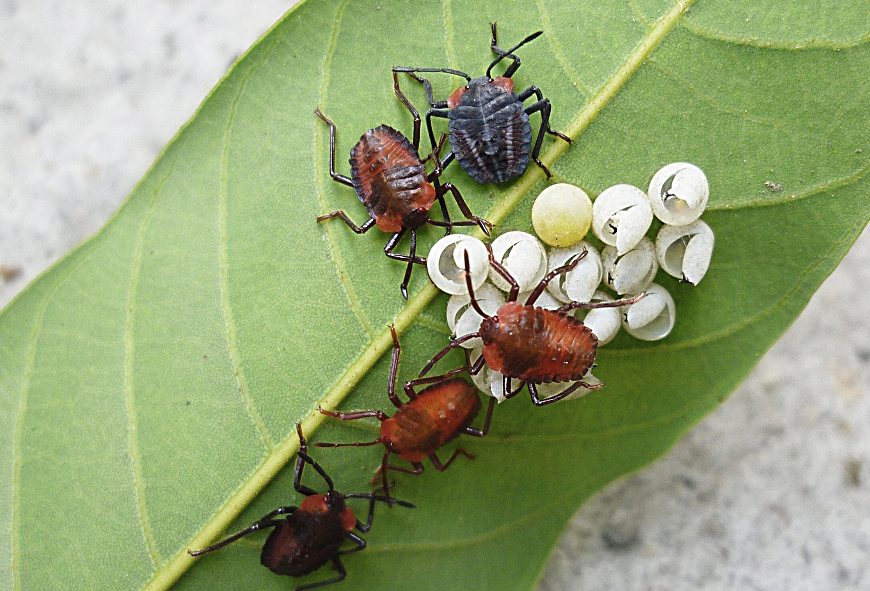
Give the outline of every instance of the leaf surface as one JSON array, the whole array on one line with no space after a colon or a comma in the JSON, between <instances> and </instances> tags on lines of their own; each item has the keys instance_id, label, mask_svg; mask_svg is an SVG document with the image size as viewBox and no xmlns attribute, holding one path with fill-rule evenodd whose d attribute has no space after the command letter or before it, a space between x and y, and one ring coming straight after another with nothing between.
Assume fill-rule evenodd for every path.
<instances>
[{"instance_id":1,"label":"leaf surface","mask_svg":"<svg viewBox=\"0 0 870 591\"><path fill-rule=\"evenodd\" d=\"M261 534L194 561L185 553L299 498L292 490L293 424L301 419L313 441L361 441L376 438L377 421L339 424L316 413L317 406L391 410L386 394L390 322L403 331L400 379L409 379L447 340L444 295L436 295L420 268L414 272L407 304L397 293L404 267L381 254L388 236L375 230L358 237L336 220L317 225L314 216L342 208L359 224L366 217L352 190L328 178L328 130L312 113L318 106L338 125L337 170L347 175L346 155L363 131L383 123L410 133L411 117L392 94L391 65L452 67L480 76L491 61L488 23L497 19L503 47L541 28L546 34L522 49L516 87L538 86L553 103L551 126L576 138L571 148L546 138L543 155L557 180L580 185L593 194L623 181L643 187L662 164L690 160L706 171L712 189L706 220L716 233L716 250L708 276L696 289L659 276L677 300L677 327L662 343L642 343L622 335L601 350L596 371L607 387L578 401L534 409L524 396L497 407L491 433L484 439L459 439L477 460L458 459L444 475L428 467L421 478L398 474L394 495L418 504L417 510L379 507L367 550L344 559L355 589L531 589L566 520L586 497L607 482L658 457L691 425L722 401L794 318L849 248L869 219L870 22L861 2L733 2L700 0L692 5L646 0L631 2L382 2L310 0L295 8L240 60L165 151L109 225L31 285L0 316L0 445L3 451L0 528L0 586L7 588L165 588L189 568L175 586L182 589L287 588L293 584L257 565ZM499 187L475 185L457 166L446 173L475 212L499 223L495 231L530 230L531 201L546 181L533 165L520 180ZM311 450L344 492L365 491L382 452L374 448ZM436 97L448 97L457 80L433 75ZM416 106L426 105L421 87L405 78L402 86ZM421 253L441 235L430 227L420 232ZM328 567L303 582L331 577Z\"/></svg>"}]
</instances>

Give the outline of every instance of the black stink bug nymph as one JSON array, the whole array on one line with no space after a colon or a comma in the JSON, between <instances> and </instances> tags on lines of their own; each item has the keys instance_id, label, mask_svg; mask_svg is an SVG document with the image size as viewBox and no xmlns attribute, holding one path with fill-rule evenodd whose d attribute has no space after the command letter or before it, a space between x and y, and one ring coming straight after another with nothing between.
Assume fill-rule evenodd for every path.
<instances>
[{"instance_id":1,"label":"black stink bug nymph","mask_svg":"<svg viewBox=\"0 0 870 591\"><path fill-rule=\"evenodd\" d=\"M484 76L472 79L467 73L447 68L394 67L392 71L406 73L424 85L431 109L426 113L427 128L433 149L436 145L431 121L432 117L447 118L452 152L443 161L442 166L449 164L455 157L463 169L478 183L500 183L521 175L531 159L550 177L551 173L539 159L544 131L570 143L570 138L549 128L551 105L538 87L531 86L518 94L514 92L513 75L520 66L520 58L512 53L544 32L539 30L508 50L501 49L497 44L496 23L491 23L491 50L499 56L488 67ZM418 76L415 72L440 72L463 77L468 81L466 85L458 88L447 100L435 102L430 81ZM541 112L541 123L533 146L529 113ZM513 60L502 76L491 77L491 71L498 62L505 58ZM534 95L537 101L524 109L523 102Z\"/></svg>"}]
</instances>

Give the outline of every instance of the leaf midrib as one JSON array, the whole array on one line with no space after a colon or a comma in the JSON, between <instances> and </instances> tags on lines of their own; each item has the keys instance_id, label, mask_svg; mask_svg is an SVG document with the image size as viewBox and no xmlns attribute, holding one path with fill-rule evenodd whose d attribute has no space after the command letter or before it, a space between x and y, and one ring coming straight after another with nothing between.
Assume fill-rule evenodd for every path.
<instances>
[{"instance_id":1,"label":"leaf midrib","mask_svg":"<svg viewBox=\"0 0 870 591\"><path fill-rule=\"evenodd\" d=\"M582 133L662 41L695 0L683 0L677 2L650 30L611 78L586 105L566 129L566 134L574 140ZM238 515L298 450L298 440L292 432L274 451L204 527L200 534L191 541L191 547L204 547L220 532L226 529ZM333 409L351 392L357 383L392 344L389 329L385 328L373 336L371 344L367 346L319 402L324 409ZM504 196L501 202L488 213L487 218L496 226L509 215L522 199L543 176L542 170L537 167L527 172ZM401 334L439 292L430 282L409 300L406 306L395 318L394 327ZM170 562L156 572L146 589L150 590L167 589L194 561L183 549ZM301 421L304 432L313 434L326 417L321 413L314 411ZM547 164L551 164L568 149L567 142L556 142L540 158ZM324 60L320 102L324 100L328 64ZM349 0L345 0L339 8L335 22L336 32L340 22L340 17ZM482 239L484 235L478 228L471 234ZM289 18L301 4L297 4L284 18ZM333 242L330 238L330 250L335 250ZM334 44L335 30L330 47ZM348 294L352 304L354 299Z\"/></svg>"}]
</instances>

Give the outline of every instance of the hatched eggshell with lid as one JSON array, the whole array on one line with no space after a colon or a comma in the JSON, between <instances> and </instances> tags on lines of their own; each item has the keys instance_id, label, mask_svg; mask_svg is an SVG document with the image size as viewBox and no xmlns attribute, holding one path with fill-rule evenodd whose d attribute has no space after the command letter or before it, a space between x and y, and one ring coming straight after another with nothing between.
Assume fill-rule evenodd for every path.
<instances>
[{"instance_id":1,"label":"hatched eggshell with lid","mask_svg":"<svg viewBox=\"0 0 870 591\"><path fill-rule=\"evenodd\" d=\"M653 213L647 194L639 188L626 184L620 184L608 188L599 195L593 204L592 228L595 235L605 244L616 247L618 254L622 255L634 248L649 229L653 218Z\"/></svg>"},{"instance_id":2,"label":"hatched eggshell with lid","mask_svg":"<svg viewBox=\"0 0 870 591\"><path fill-rule=\"evenodd\" d=\"M511 231L497 237L491 244L494 259L504 267L519 284L520 292L529 291L541 281L547 271L547 254L543 246L537 238L525 232L517 231ZM495 286L504 291L509 291L512 286L490 265L489 272L490 279Z\"/></svg>"},{"instance_id":3,"label":"hatched eggshell with lid","mask_svg":"<svg viewBox=\"0 0 870 591\"><path fill-rule=\"evenodd\" d=\"M484 283L487 277L489 264L487 251L483 242L476 238L460 234L451 234L440 239L432 247L427 258L427 270L430 278L435 285L444 292L451 294L467 294L468 290L465 278L466 272L464 266L464 253L468 251L472 281L472 285L475 289Z\"/></svg>"}]
</instances>

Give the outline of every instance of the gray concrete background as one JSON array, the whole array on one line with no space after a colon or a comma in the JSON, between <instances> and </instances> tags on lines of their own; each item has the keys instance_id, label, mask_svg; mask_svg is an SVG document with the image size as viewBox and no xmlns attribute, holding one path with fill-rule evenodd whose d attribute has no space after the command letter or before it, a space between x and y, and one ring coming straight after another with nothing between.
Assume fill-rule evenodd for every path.
<instances>
[{"instance_id":1,"label":"gray concrete background","mask_svg":"<svg viewBox=\"0 0 870 591\"><path fill-rule=\"evenodd\" d=\"M555 551L539 590L685 590L706 589L815 590L870 589L870 337L866 310L870 308L870 232L866 232L791 328L729 400L694 428L668 455L641 472L621 479L596 495L574 517ZM4 305L34 277L106 222L166 143L231 63L290 6L290 0L128 0L30 1L0 0L0 306Z\"/></svg>"}]
</instances>

